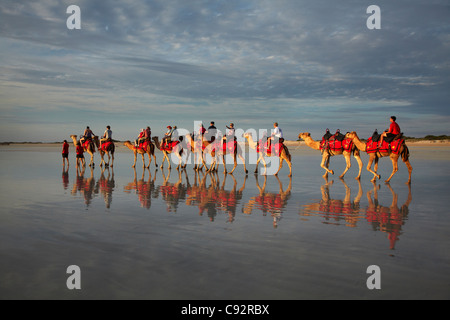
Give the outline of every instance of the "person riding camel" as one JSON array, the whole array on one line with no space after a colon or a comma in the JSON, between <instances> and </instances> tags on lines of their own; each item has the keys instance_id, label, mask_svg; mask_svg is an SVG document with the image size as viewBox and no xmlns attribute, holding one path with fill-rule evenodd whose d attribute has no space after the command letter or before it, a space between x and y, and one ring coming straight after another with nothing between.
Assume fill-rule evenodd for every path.
<instances>
[{"instance_id":1,"label":"person riding camel","mask_svg":"<svg viewBox=\"0 0 450 320\"><path fill-rule=\"evenodd\" d=\"M162 144L169 144L172 140L172 136L177 127L175 126L173 127L169 125L167 128L168 129L165 135L162 139L161 145Z\"/></svg>"},{"instance_id":2,"label":"person riding camel","mask_svg":"<svg viewBox=\"0 0 450 320\"><path fill-rule=\"evenodd\" d=\"M112 133L111 129L109 125L108 126L107 124L106 129L101 139L100 140L100 148L101 148L103 143L108 141L112 141Z\"/></svg>"},{"instance_id":3,"label":"person riding camel","mask_svg":"<svg viewBox=\"0 0 450 320\"><path fill-rule=\"evenodd\" d=\"M270 151L272 140L274 140L277 142L282 143L284 142L283 133L277 122L276 121L273 125L274 127L273 131L271 135L268 139L268 148Z\"/></svg>"},{"instance_id":4,"label":"person riding camel","mask_svg":"<svg viewBox=\"0 0 450 320\"><path fill-rule=\"evenodd\" d=\"M148 126L145 128L146 129L142 128L138 138L136 139L135 144L136 147L140 145L142 143L146 141L150 141L151 139L151 130L149 126Z\"/></svg>"},{"instance_id":5,"label":"person riding camel","mask_svg":"<svg viewBox=\"0 0 450 320\"><path fill-rule=\"evenodd\" d=\"M379 145L381 146L383 141L383 139L390 143L391 142L393 141L395 137L401 133L400 127L399 126L396 122L396 117L391 115L390 120L391 123L389 129L382 133L380 137Z\"/></svg>"},{"instance_id":6,"label":"person riding camel","mask_svg":"<svg viewBox=\"0 0 450 320\"><path fill-rule=\"evenodd\" d=\"M227 130L226 135L224 138L224 141L225 139L227 143L228 142L236 140L235 134L235 130L233 122L232 124L231 122L229 126L230 127L226 126Z\"/></svg>"},{"instance_id":7,"label":"person riding camel","mask_svg":"<svg viewBox=\"0 0 450 320\"><path fill-rule=\"evenodd\" d=\"M86 140L92 140L92 139L95 135L89 127L90 126L87 126L82 136L81 138L80 136L80 143L83 145Z\"/></svg>"},{"instance_id":8,"label":"person riding camel","mask_svg":"<svg viewBox=\"0 0 450 320\"><path fill-rule=\"evenodd\" d=\"M142 128L141 127L140 132L138 137L135 141L135 147L138 147L140 143L142 143L144 140L145 130L146 129Z\"/></svg>"},{"instance_id":9,"label":"person riding camel","mask_svg":"<svg viewBox=\"0 0 450 320\"><path fill-rule=\"evenodd\" d=\"M210 142L211 142L215 141L217 132L217 127L216 129L214 121L211 121L209 126L206 132L206 139Z\"/></svg>"}]
</instances>

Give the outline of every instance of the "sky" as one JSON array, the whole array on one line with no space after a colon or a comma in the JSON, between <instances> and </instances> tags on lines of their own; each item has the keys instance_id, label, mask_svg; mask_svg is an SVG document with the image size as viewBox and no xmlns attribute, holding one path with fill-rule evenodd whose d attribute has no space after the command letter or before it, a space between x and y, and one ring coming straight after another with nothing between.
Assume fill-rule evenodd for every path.
<instances>
[{"instance_id":1,"label":"sky","mask_svg":"<svg viewBox=\"0 0 450 320\"><path fill-rule=\"evenodd\" d=\"M320 139L326 130L355 131L363 138L388 127L390 115L395 115L402 130L406 136L422 137L429 134L449 134L450 108L450 1L376 0L368 2L357 0L223 0L207 1L185 0L105 0L31 1L1 0L0 5L0 141L60 142L73 134L80 135L88 125L96 135L102 135L107 124L111 126L114 140L133 140L142 128L150 125L153 135L163 135L168 124L191 131L195 130L194 121L202 121L207 127L212 120L222 132L231 122L240 129L271 129L277 121L286 139L295 140L300 132L310 132L313 138ZM80 7L80 29L69 29L66 24L72 13L65 12L71 4ZM369 29L366 22L374 14L365 12L371 4L380 7L380 29Z\"/></svg>"}]
</instances>

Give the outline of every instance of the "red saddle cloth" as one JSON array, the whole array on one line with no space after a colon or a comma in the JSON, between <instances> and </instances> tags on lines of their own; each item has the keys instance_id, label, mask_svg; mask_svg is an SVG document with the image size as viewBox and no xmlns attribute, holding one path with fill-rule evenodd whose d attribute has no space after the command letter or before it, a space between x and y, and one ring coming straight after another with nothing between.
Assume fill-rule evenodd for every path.
<instances>
[{"instance_id":1,"label":"red saddle cloth","mask_svg":"<svg viewBox=\"0 0 450 320\"><path fill-rule=\"evenodd\" d=\"M144 141L139 143L138 147L136 147L143 150L147 150L148 145L152 142L148 140L146 140Z\"/></svg>"},{"instance_id":2,"label":"red saddle cloth","mask_svg":"<svg viewBox=\"0 0 450 320\"><path fill-rule=\"evenodd\" d=\"M283 147L283 144L279 142L274 143L273 141L269 149L268 142L269 141L265 142L265 143L261 141L258 142L256 151L259 153L261 151L265 152L268 156L280 156L281 151ZM263 145L262 150L261 149L261 145Z\"/></svg>"},{"instance_id":3,"label":"red saddle cloth","mask_svg":"<svg viewBox=\"0 0 450 320\"><path fill-rule=\"evenodd\" d=\"M88 139L84 141L82 145L82 147L86 150L90 149L89 148L89 146L92 142L93 145L93 141L90 139Z\"/></svg>"},{"instance_id":4,"label":"red saddle cloth","mask_svg":"<svg viewBox=\"0 0 450 320\"><path fill-rule=\"evenodd\" d=\"M371 136L367 141L366 146L366 152L368 153L383 152L391 152L395 154L398 154L401 146L404 141L404 139L400 139L394 140L393 141L389 143L383 140L383 141L380 146L378 141L372 141L372 140Z\"/></svg>"},{"instance_id":5,"label":"red saddle cloth","mask_svg":"<svg viewBox=\"0 0 450 320\"><path fill-rule=\"evenodd\" d=\"M223 149L223 151L225 154L228 150L228 153L234 153L237 147L237 141L230 141L228 142L224 142L222 147Z\"/></svg>"},{"instance_id":6,"label":"red saddle cloth","mask_svg":"<svg viewBox=\"0 0 450 320\"><path fill-rule=\"evenodd\" d=\"M332 136L329 140L323 139L321 140L320 145L320 150L329 149L327 150L338 151L351 151L351 150L353 146L353 141L350 139L345 139L341 141L335 139L334 140Z\"/></svg>"},{"instance_id":7,"label":"red saddle cloth","mask_svg":"<svg viewBox=\"0 0 450 320\"><path fill-rule=\"evenodd\" d=\"M114 143L111 141L105 141L107 142L103 142L101 146L101 150L105 151L109 150L107 149Z\"/></svg>"},{"instance_id":8,"label":"red saddle cloth","mask_svg":"<svg viewBox=\"0 0 450 320\"><path fill-rule=\"evenodd\" d=\"M161 150L166 151L172 151L174 147L180 143L180 141L173 141L169 142L165 141L167 142L163 142L161 146Z\"/></svg>"}]
</instances>

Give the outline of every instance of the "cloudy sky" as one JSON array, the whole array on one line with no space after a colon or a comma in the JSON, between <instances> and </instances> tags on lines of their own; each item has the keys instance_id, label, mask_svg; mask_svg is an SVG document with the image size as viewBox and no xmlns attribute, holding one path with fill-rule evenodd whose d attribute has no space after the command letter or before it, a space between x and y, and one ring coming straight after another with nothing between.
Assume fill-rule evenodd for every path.
<instances>
[{"instance_id":1,"label":"cloudy sky","mask_svg":"<svg viewBox=\"0 0 450 320\"><path fill-rule=\"evenodd\" d=\"M396 115L405 135L419 137L429 134L449 134L450 108L450 5L449 1L381 0L366 2L359 0L223 0L205 1L183 0L107 0L29 1L1 0L0 5L0 141L60 141L72 134L80 134L88 124L96 134L102 134L107 124L112 126L114 139L133 140L141 127L150 125L154 135L161 135L169 123L193 131L194 121L215 122L220 130L233 121L237 128L270 129L276 120L288 139L295 139L299 132L308 131L319 139L326 129L346 131L355 130L363 137L388 127L390 115ZM66 23L69 16L66 12L68 5L78 5L81 10L81 29L68 30ZM367 6L377 4L381 10L381 29L368 30L366 23L371 14L366 13Z\"/></svg>"}]
</instances>

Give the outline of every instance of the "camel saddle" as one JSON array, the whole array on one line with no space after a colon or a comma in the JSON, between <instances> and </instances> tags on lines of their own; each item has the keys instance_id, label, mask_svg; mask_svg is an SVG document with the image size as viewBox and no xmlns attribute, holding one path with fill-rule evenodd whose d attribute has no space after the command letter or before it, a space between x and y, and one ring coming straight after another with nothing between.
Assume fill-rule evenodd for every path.
<instances>
[{"instance_id":1,"label":"camel saddle","mask_svg":"<svg viewBox=\"0 0 450 320\"><path fill-rule=\"evenodd\" d=\"M265 153L269 156L275 156L279 157L284 147L283 143L281 139L277 142L272 142L269 148L269 142L267 139L265 142L260 140L257 145L256 151L259 153L261 151Z\"/></svg>"},{"instance_id":2,"label":"camel saddle","mask_svg":"<svg viewBox=\"0 0 450 320\"><path fill-rule=\"evenodd\" d=\"M367 139L366 148L366 152L369 153L381 152L399 154L400 148L404 141L403 136L403 132L394 137L389 139L388 137L384 138L380 145L380 139L381 135L379 135L376 129L372 136Z\"/></svg>"},{"instance_id":3,"label":"camel saddle","mask_svg":"<svg viewBox=\"0 0 450 320\"><path fill-rule=\"evenodd\" d=\"M106 141L101 144L101 148L100 149L104 151L106 151L113 145L115 144L110 140L108 140Z\"/></svg>"},{"instance_id":4,"label":"camel saddle","mask_svg":"<svg viewBox=\"0 0 450 320\"><path fill-rule=\"evenodd\" d=\"M161 150L164 151L172 151L174 147L180 143L179 139L174 141L166 141L161 144Z\"/></svg>"},{"instance_id":5,"label":"camel saddle","mask_svg":"<svg viewBox=\"0 0 450 320\"><path fill-rule=\"evenodd\" d=\"M325 135L322 138L321 142L320 143L320 149L323 153L324 150L335 151L333 152L340 151L351 151L351 150L353 146L353 142L351 139L347 139L346 140L345 135L341 134L339 128L334 135L331 134L327 128Z\"/></svg>"}]
</instances>

